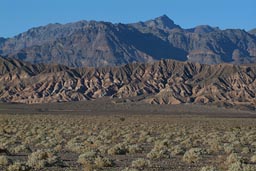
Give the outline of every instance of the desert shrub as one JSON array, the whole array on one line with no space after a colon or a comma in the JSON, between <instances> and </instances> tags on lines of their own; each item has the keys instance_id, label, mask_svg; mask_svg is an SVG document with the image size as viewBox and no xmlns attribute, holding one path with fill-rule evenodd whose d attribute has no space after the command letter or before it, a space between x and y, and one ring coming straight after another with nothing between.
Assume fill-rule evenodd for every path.
<instances>
[{"instance_id":1,"label":"desert shrub","mask_svg":"<svg viewBox=\"0 0 256 171\"><path fill-rule=\"evenodd\" d=\"M28 166L29 166L34 169L41 169L45 167L49 167L54 165L61 164L60 158L53 153L54 152L48 151L39 150L37 151L32 153L28 156L28 160L27 162Z\"/></svg>"},{"instance_id":2,"label":"desert shrub","mask_svg":"<svg viewBox=\"0 0 256 171\"><path fill-rule=\"evenodd\" d=\"M25 163L17 162L13 163L15 164L10 165L7 169L9 171L29 171L30 169Z\"/></svg>"},{"instance_id":3,"label":"desert shrub","mask_svg":"<svg viewBox=\"0 0 256 171\"><path fill-rule=\"evenodd\" d=\"M229 165L233 163L242 163L242 158L235 153L231 153L227 158L225 163L228 165Z\"/></svg>"},{"instance_id":4,"label":"desert shrub","mask_svg":"<svg viewBox=\"0 0 256 171\"><path fill-rule=\"evenodd\" d=\"M74 152L80 154L88 150L83 143L78 143L68 142L68 144L64 147L67 149L72 152Z\"/></svg>"},{"instance_id":5,"label":"desert shrub","mask_svg":"<svg viewBox=\"0 0 256 171\"><path fill-rule=\"evenodd\" d=\"M165 139L161 141L156 141L154 147L154 148L159 149L166 148L164 147L169 147L173 144L172 143L170 140L166 139Z\"/></svg>"},{"instance_id":6,"label":"desert shrub","mask_svg":"<svg viewBox=\"0 0 256 171\"><path fill-rule=\"evenodd\" d=\"M256 170L256 166L255 165L243 164L242 167L242 171L255 171Z\"/></svg>"},{"instance_id":7,"label":"desert shrub","mask_svg":"<svg viewBox=\"0 0 256 171\"><path fill-rule=\"evenodd\" d=\"M2 155L1 157L0 155L0 166L7 166L13 162L6 156Z\"/></svg>"},{"instance_id":8,"label":"desert shrub","mask_svg":"<svg viewBox=\"0 0 256 171\"><path fill-rule=\"evenodd\" d=\"M132 161L132 165L130 165L134 168L141 169L146 168L151 166L151 165L150 161L142 158L138 158L140 159L135 159L137 160Z\"/></svg>"},{"instance_id":9,"label":"desert shrub","mask_svg":"<svg viewBox=\"0 0 256 171\"><path fill-rule=\"evenodd\" d=\"M172 154L175 155L183 155L185 153L185 149L181 146L179 145L177 145L172 148L171 149Z\"/></svg>"},{"instance_id":10,"label":"desert shrub","mask_svg":"<svg viewBox=\"0 0 256 171\"><path fill-rule=\"evenodd\" d=\"M170 152L166 147L161 149L154 148L147 154L147 158L152 159L166 158L170 158L171 154L170 156Z\"/></svg>"},{"instance_id":11,"label":"desert shrub","mask_svg":"<svg viewBox=\"0 0 256 171\"><path fill-rule=\"evenodd\" d=\"M241 146L241 142L238 140L232 142L233 145L238 147Z\"/></svg>"},{"instance_id":12,"label":"desert shrub","mask_svg":"<svg viewBox=\"0 0 256 171\"><path fill-rule=\"evenodd\" d=\"M87 136L77 136L73 138L68 141L65 147L68 150L72 152L74 152L80 154L84 152L88 152L87 151L92 149L92 148L88 146L84 143L87 139Z\"/></svg>"},{"instance_id":13,"label":"desert shrub","mask_svg":"<svg viewBox=\"0 0 256 171\"><path fill-rule=\"evenodd\" d=\"M219 141L220 140L212 139L208 141L208 143L210 147L209 146L209 150L210 154L212 152L217 152L221 150L222 148Z\"/></svg>"},{"instance_id":14,"label":"desert shrub","mask_svg":"<svg viewBox=\"0 0 256 171\"><path fill-rule=\"evenodd\" d=\"M235 153L231 153L227 158L226 162L225 163L228 167L228 171L255 171L256 167L254 165L250 165L244 164L244 162L242 158Z\"/></svg>"},{"instance_id":15,"label":"desert shrub","mask_svg":"<svg viewBox=\"0 0 256 171\"><path fill-rule=\"evenodd\" d=\"M52 138L46 137L45 140L44 140L37 144L39 146L43 146L45 148L51 148L51 149L58 145L58 141L54 138Z\"/></svg>"},{"instance_id":16,"label":"desert shrub","mask_svg":"<svg viewBox=\"0 0 256 171\"><path fill-rule=\"evenodd\" d=\"M31 150L28 145L21 144L23 145L19 145L14 148L12 152L16 154L19 153L23 152L24 153L30 153L31 151Z\"/></svg>"},{"instance_id":17,"label":"desert shrub","mask_svg":"<svg viewBox=\"0 0 256 171\"><path fill-rule=\"evenodd\" d=\"M218 169L216 167L212 166L204 166L206 167L202 167L200 171L218 171Z\"/></svg>"},{"instance_id":18,"label":"desert shrub","mask_svg":"<svg viewBox=\"0 0 256 171\"><path fill-rule=\"evenodd\" d=\"M151 143L155 141L156 137L152 137L148 136L146 140L147 143Z\"/></svg>"},{"instance_id":19,"label":"desert shrub","mask_svg":"<svg viewBox=\"0 0 256 171\"><path fill-rule=\"evenodd\" d=\"M237 136L235 132L227 132L225 136L225 138L228 142L232 143L230 142L235 142L237 140ZM233 129L232 127L231 129Z\"/></svg>"},{"instance_id":20,"label":"desert shrub","mask_svg":"<svg viewBox=\"0 0 256 171\"><path fill-rule=\"evenodd\" d=\"M128 151L128 153L133 154L137 153L141 153L143 150L144 149L140 146L136 144L132 144L134 145L128 145L128 149L127 147Z\"/></svg>"},{"instance_id":21,"label":"desert shrub","mask_svg":"<svg viewBox=\"0 0 256 171\"><path fill-rule=\"evenodd\" d=\"M109 149L110 148L106 145L102 145L97 148L101 154L107 154Z\"/></svg>"},{"instance_id":22,"label":"desert shrub","mask_svg":"<svg viewBox=\"0 0 256 171\"><path fill-rule=\"evenodd\" d=\"M126 145L125 145L121 143L120 143L118 144L117 144L108 150L108 154L113 155L123 155L127 153L128 151Z\"/></svg>"},{"instance_id":23,"label":"desert shrub","mask_svg":"<svg viewBox=\"0 0 256 171\"><path fill-rule=\"evenodd\" d=\"M154 145L154 147L147 155L148 158L153 159L166 158L170 158L171 154L170 156L171 153L169 149L169 147L171 144L171 142L167 139L165 139L161 141L156 141Z\"/></svg>"},{"instance_id":24,"label":"desert shrub","mask_svg":"<svg viewBox=\"0 0 256 171\"><path fill-rule=\"evenodd\" d=\"M198 147L202 145L203 143L203 139L199 138L201 139L194 139L192 143L193 148L194 147Z\"/></svg>"},{"instance_id":25,"label":"desert shrub","mask_svg":"<svg viewBox=\"0 0 256 171\"><path fill-rule=\"evenodd\" d=\"M107 167L111 167L114 166L114 162L108 158L99 156L97 157L96 157L94 162L97 168Z\"/></svg>"},{"instance_id":26,"label":"desert shrub","mask_svg":"<svg viewBox=\"0 0 256 171\"><path fill-rule=\"evenodd\" d=\"M123 136L123 137L127 143L136 143L137 141L137 139L135 138L133 133L128 133L124 135Z\"/></svg>"},{"instance_id":27,"label":"desert shrub","mask_svg":"<svg viewBox=\"0 0 256 171\"><path fill-rule=\"evenodd\" d=\"M121 171L139 171L139 170L135 168L131 168L127 167Z\"/></svg>"},{"instance_id":28,"label":"desert shrub","mask_svg":"<svg viewBox=\"0 0 256 171\"><path fill-rule=\"evenodd\" d=\"M80 155L79 154L78 160L77 162L83 165L91 165L93 164L95 159L98 155L99 154L95 151L89 151L84 153Z\"/></svg>"},{"instance_id":29,"label":"desert shrub","mask_svg":"<svg viewBox=\"0 0 256 171\"><path fill-rule=\"evenodd\" d=\"M187 138L181 142L180 141L180 145L181 145L187 148L192 148L193 144L191 142L193 141L191 137L189 137Z\"/></svg>"},{"instance_id":30,"label":"desert shrub","mask_svg":"<svg viewBox=\"0 0 256 171\"><path fill-rule=\"evenodd\" d=\"M240 162L233 162L235 163L231 163L228 167L228 171L244 171L242 165L242 163Z\"/></svg>"},{"instance_id":31,"label":"desert shrub","mask_svg":"<svg viewBox=\"0 0 256 171\"><path fill-rule=\"evenodd\" d=\"M102 157L99 153L98 151L90 151L85 153L84 153L79 156L77 162L83 165L84 169L87 170L92 170L96 168L110 167L114 166L114 162L111 160L105 157Z\"/></svg>"},{"instance_id":32,"label":"desert shrub","mask_svg":"<svg viewBox=\"0 0 256 171\"><path fill-rule=\"evenodd\" d=\"M250 149L248 147L244 147L244 149L243 147L241 152L242 154L246 154L250 153Z\"/></svg>"},{"instance_id":33,"label":"desert shrub","mask_svg":"<svg viewBox=\"0 0 256 171\"><path fill-rule=\"evenodd\" d=\"M203 149L199 148L192 148L186 152L183 156L183 161L187 162L188 163L194 163L201 159L201 155L205 154L205 151Z\"/></svg>"},{"instance_id":34,"label":"desert shrub","mask_svg":"<svg viewBox=\"0 0 256 171\"><path fill-rule=\"evenodd\" d=\"M56 145L53 149L54 151L59 152L63 149L63 146L59 144L60 145Z\"/></svg>"},{"instance_id":35,"label":"desert shrub","mask_svg":"<svg viewBox=\"0 0 256 171\"><path fill-rule=\"evenodd\" d=\"M223 148L224 148L225 153L228 154L235 152L235 149L233 145L228 143L225 143Z\"/></svg>"},{"instance_id":36,"label":"desert shrub","mask_svg":"<svg viewBox=\"0 0 256 171\"><path fill-rule=\"evenodd\" d=\"M251 162L256 163L256 155L253 155L250 160Z\"/></svg>"},{"instance_id":37,"label":"desert shrub","mask_svg":"<svg viewBox=\"0 0 256 171\"><path fill-rule=\"evenodd\" d=\"M140 134L138 138L138 142L142 142L140 143L144 142L148 142L147 141L151 136L150 137L150 132L148 131L143 130L139 132L141 133Z\"/></svg>"},{"instance_id":38,"label":"desert shrub","mask_svg":"<svg viewBox=\"0 0 256 171\"><path fill-rule=\"evenodd\" d=\"M254 142L253 142L250 144L254 147L256 147L256 141Z\"/></svg>"}]
</instances>

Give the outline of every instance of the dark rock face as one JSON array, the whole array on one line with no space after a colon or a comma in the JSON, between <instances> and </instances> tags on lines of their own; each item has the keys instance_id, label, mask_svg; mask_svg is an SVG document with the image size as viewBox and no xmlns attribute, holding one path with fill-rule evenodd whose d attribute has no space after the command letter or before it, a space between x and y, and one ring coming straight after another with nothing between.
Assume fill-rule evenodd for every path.
<instances>
[{"instance_id":1,"label":"dark rock face","mask_svg":"<svg viewBox=\"0 0 256 171\"><path fill-rule=\"evenodd\" d=\"M162 60L148 64L135 63L117 67L111 67L91 68L85 67L75 69L60 65L31 64L22 62L18 60L2 58L0 56L0 101L5 102L32 103L44 103L66 101L91 100L104 97L108 97L115 102L121 99L131 98L139 96L143 98L134 99L145 102L155 104L178 104L182 103L203 104L211 104L225 106L241 106L250 108L255 110L256 102L256 66L240 66L228 64L210 65L186 62L181 62L170 60Z\"/></svg>"},{"instance_id":2,"label":"dark rock face","mask_svg":"<svg viewBox=\"0 0 256 171\"><path fill-rule=\"evenodd\" d=\"M5 38L0 37L0 44L4 43L5 39Z\"/></svg>"},{"instance_id":3,"label":"dark rock face","mask_svg":"<svg viewBox=\"0 0 256 171\"><path fill-rule=\"evenodd\" d=\"M143 62L143 63L155 61L161 59L174 59L182 61L186 61L197 62L205 64L217 64L222 62L239 64L256 63L256 37L251 33L241 30L222 30L208 26L200 26L190 29L183 29L165 15L152 20L131 24L114 24L106 22L86 21L82 21L63 25L59 24L50 24L46 26L31 29L26 32L9 39L0 39L0 54L10 57L33 63L53 63L66 65L72 67L91 66L95 67L106 66L115 66L135 62Z\"/></svg>"},{"instance_id":4,"label":"dark rock face","mask_svg":"<svg viewBox=\"0 0 256 171\"><path fill-rule=\"evenodd\" d=\"M1 47L2 47L6 39L1 37L0 38L0 55L2 52Z\"/></svg>"}]
</instances>

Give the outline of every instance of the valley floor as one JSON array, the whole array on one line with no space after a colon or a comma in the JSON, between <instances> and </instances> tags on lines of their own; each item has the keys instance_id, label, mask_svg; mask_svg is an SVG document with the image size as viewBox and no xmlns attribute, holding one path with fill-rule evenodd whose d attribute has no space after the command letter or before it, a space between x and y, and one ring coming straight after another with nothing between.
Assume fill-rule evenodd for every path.
<instances>
[{"instance_id":1,"label":"valley floor","mask_svg":"<svg viewBox=\"0 0 256 171\"><path fill-rule=\"evenodd\" d=\"M13 104L0 104L0 170L41 170L62 171L101 170L117 171L121 170L174 171L213 171L217 170L224 171L244 170L256 171L256 112L241 111L207 106L190 106L150 105L126 103L122 104L83 102L76 103L31 105Z\"/></svg>"}]
</instances>

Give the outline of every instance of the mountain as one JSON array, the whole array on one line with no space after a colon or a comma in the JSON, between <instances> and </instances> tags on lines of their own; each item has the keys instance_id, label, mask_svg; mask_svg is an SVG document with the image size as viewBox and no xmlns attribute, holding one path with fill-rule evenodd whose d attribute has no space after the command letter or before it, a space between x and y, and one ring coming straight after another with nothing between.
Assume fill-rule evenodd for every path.
<instances>
[{"instance_id":1,"label":"mountain","mask_svg":"<svg viewBox=\"0 0 256 171\"><path fill-rule=\"evenodd\" d=\"M90 100L104 97L112 99L113 102L117 102L123 99L138 97L132 100L155 104L178 104L182 103L203 104L211 104L223 106L244 106L254 110L256 105L256 66L240 66L228 64L210 65L186 62L181 62L170 60L161 60L157 62L145 64L139 63L129 64L117 67L107 67L95 68L85 67L76 69L60 65L32 64L22 62L18 60L5 58L0 58L0 101L5 102L32 103L41 103L67 101Z\"/></svg>"},{"instance_id":2,"label":"mountain","mask_svg":"<svg viewBox=\"0 0 256 171\"><path fill-rule=\"evenodd\" d=\"M202 25L198 26L194 27L196 28L186 29L186 31L194 33L203 34L205 34L213 32L220 31L220 29L216 27L212 27L208 25Z\"/></svg>"},{"instance_id":3,"label":"mountain","mask_svg":"<svg viewBox=\"0 0 256 171\"><path fill-rule=\"evenodd\" d=\"M253 29L250 31L248 32L256 36L256 28L254 29Z\"/></svg>"},{"instance_id":4,"label":"mountain","mask_svg":"<svg viewBox=\"0 0 256 171\"><path fill-rule=\"evenodd\" d=\"M0 37L0 45L4 43L5 39L6 38Z\"/></svg>"},{"instance_id":5,"label":"mountain","mask_svg":"<svg viewBox=\"0 0 256 171\"><path fill-rule=\"evenodd\" d=\"M102 22L96 22L92 21L87 23L83 22L85 25L79 29L76 27L70 29L66 26L63 28L64 32L68 32L64 38L61 34L55 34L54 28L60 30L59 25L53 27L53 30L47 31L49 27L35 29L35 31L29 31L22 36L22 35L17 36L17 42L9 44L8 39L3 49L4 55L33 63L51 63L64 64L72 67L85 66L89 66L116 65L124 64L138 61L143 62L148 62L161 59L162 56L168 56L174 59L183 52L170 46L168 42L165 42L158 38L152 35L146 35L140 32L131 26L127 26L122 24L114 25L110 23ZM35 34L30 44L39 44L20 48L21 45L25 44L30 37L31 33ZM6 44L8 44L7 48L13 45L13 50L5 50ZM48 33L51 41L47 41L47 37L46 33ZM8 51L14 51L16 52L8 55ZM79 23L74 24L80 26L84 24ZM143 44L146 39L147 44ZM39 41L36 37L40 37ZM16 41L15 38L11 41Z\"/></svg>"},{"instance_id":6,"label":"mountain","mask_svg":"<svg viewBox=\"0 0 256 171\"><path fill-rule=\"evenodd\" d=\"M143 32L146 32L148 29L148 33L150 30L154 30L156 31L160 29L161 30L169 30L177 28L180 29L182 28L180 26L175 24L173 20L171 20L168 16L164 15L159 17L158 17L152 20L149 20L145 22L142 22L130 24L131 25L137 28Z\"/></svg>"},{"instance_id":7,"label":"mountain","mask_svg":"<svg viewBox=\"0 0 256 171\"><path fill-rule=\"evenodd\" d=\"M235 29L220 30L219 28L204 25L189 29L184 29L175 23L165 15L163 15L152 20L129 24L115 24L107 22L87 21L81 21L62 25L57 23L31 29L12 38L0 40L0 55L9 57L32 63L52 63L66 65L70 67L75 67L90 66L94 67L107 66L116 66L134 62L141 62L145 63L150 62L157 61L161 59L171 59L209 64L230 63L237 64L256 63L256 37L249 33L243 30Z\"/></svg>"},{"instance_id":8,"label":"mountain","mask_svg":"<svg viewBox=\"0 0 256 171\"><path fill-rule=\"evenodd\" d=\"M1 37L0 38L0 50L1 48L4 43L6 39ZM1 53L2 53L1 49L0 52Z\"/></svg>"}]
</instances>

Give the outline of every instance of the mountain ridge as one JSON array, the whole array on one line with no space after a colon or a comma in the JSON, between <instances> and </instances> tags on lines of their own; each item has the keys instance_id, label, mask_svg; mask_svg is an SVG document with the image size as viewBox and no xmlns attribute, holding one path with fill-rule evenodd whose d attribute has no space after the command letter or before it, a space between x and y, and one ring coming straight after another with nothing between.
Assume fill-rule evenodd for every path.
<instances>
[{"instance_id":1,"label":"mountain ridge","mask_svg":"<svg viewBox=\"0 0 256 171\"><path fill-rule=\"evenodd\" d=\"M256 28L251 30L248 32L256 36Z\"/></svg>"},{"instance_id":2,"label":"mountain ridge","mask_svg":"<svg viewBox=\"0 0 256 171\"><path fill-rule=\"evenodd\" d=\"M209 65L196 63L173 61L175 60L162 60L146 64L142 63L135 63L111 67L109 66L97 68L88 67L76 68L72 68L61 65L32 64L13 59L5 58L0 57L0 101L4 102L23 103L44 103L74 101L92 100L105 97L115 102L125 99L140 97L133 101L140 101L144 103L157 104L179 104L183 103L198 104L209 104L221 106L245 107L249 109L255 110L256 102L256 66L241 66L229 64Z\"/></svg>"},{"instance_id":3,"label":"mountain ridge","mask_svg":"<svg viewBox=\"0 0 256 171\"><path fill-rule=\"evenodd\" d=\"M175 59L175 60L196 62L208 64L217 64L225 62L237 64L256 63L256 37L246 31L234 29L221 30L217 28L209 26L200 26L190 29L183 29L167 16L163 15L154 19L143 22L128 24L114 23L99 21L81 21L65 24L51 24L31 29L12 38L0 40L0 55L33 63L51 63L67 65L71 67L75 67L90 66L94 67L105 66L116 66L134 62L144 62L144 63L156 61L162 59Z\"/></svg>"}]
</instances>

